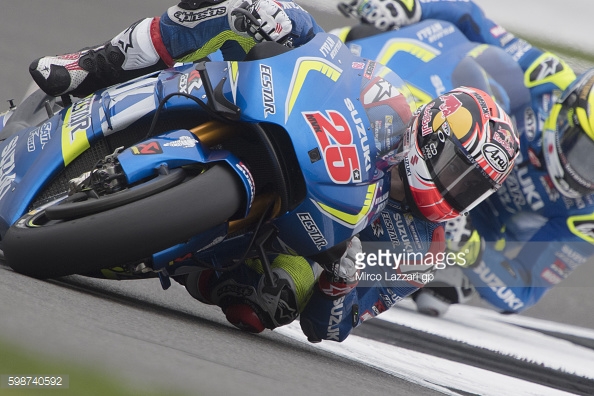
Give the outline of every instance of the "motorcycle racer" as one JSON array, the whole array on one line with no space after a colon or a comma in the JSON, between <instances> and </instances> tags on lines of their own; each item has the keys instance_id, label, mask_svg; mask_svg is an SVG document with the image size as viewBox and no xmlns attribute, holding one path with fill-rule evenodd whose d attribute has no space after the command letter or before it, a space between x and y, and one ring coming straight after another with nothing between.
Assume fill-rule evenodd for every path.
<instances>
[{"instance_id":1,"label":"motorcycle racer","mask_svg":"<svg viewBox=\"0 0 594 396\"><path fill-rule=\"evenodd\" d=\"M391 92L396 88L383 86L381 81L376 81L361 93L375 100L367 101L367 115L377 132L376 146L381 147L382 159L397 166L393 172L389 203L379 219L359 235L363 241L384 241L393 247L400 237L414 252L435 254L443 250L443 227L438 223L465 213L497 189L512 168L518 148L516 134L507 115L483 91L462 89L442 95L414 116L393 97L374 96L372 89L379 87ZM261 31L233 11L236 7L247 8L272 39L289 47L302 45L321 30L310 15L291 1L280 2L263 0L241 2L234 0L211 0L207 1L182 1L158 18L147 18L136 23L105 44L65 55L43 57L30 64L31 75L43 91L53 96L62 95L85 96L96 90L170 66L177 61L197 61L219 48L227 60L241 60L254 45L263 39ZM331 263L323 263L320 277L306 258L283 255L272 258L272 272L280 286L273 291L266 288L261 263L253 259L229 272L209 270L198 271L177 279L193 297L203 302L220 306L230 322L241 329L257 332L289 323L301 312L301 327L312 342L327 339L342 341L357 324L381 312L416 289L418 282L404 281L387 286L373 283L360 288L353 265L363 248L358 238L353 238L342 257ZM511 151L502 150L503 167L494 167L482 154L483 145L494 142L497 136L510 139ZM392 141L389 133L397 122L405 124L412 118L407 136ZM475 186L475 194L460 194L466 184ZM392 232L395 223L398 228L398 237ZM345 314L336 315L340 304ZM329 320L337 325L328 331ZM432 152L430 156L424 155L423 150Z\"/></svg>"},{"instance_id":2,"label":"motorcycle racer","mask_svg":"<svg viewBox=\"0 0 594 396\"><path fill-rule=\"evenodd\" d=\"M594 194L594 160L591 154L594 147L594 70L588 70L579 76L557 55L544 51L513 35L486 17L481 9L470 0L417 0L408 2L397 0L356 0L341 6L346 13L359 18L368 29L383 30L407 25L425 19L441 19L455 24L470 40L503 48L517 63L524 73L524 87L515 96L526 96L510 112L520 132L521 149L517 165L499 191L472 211L470 217L446 224L449 248L471 252L464 268L456 267L437 272L434 287L422 289L414 295L419 311L432 315L444 314L449 304L466 301L472 290L467 280L475 287L480 297L501 312L520 312L536 304L547 291L568 277L570 273L594 255ZM357 29L346 28L341 32L343 39L358 34Z\"/></svg>"},{"instance_id":3,"label":"motorcycle racer","mask_svg":"<svg viewBox=\"0 0 594 396\"><path fill-rule=\"evenodd\" d=\"M457 217L471 209L497 190L512 168L519 148L517 134L509 117L486 93L476 89L460 88L443 95L423 106L412 118L406 133L395 149L388 153L386 160L391 162L395 157L397 162L391 174L391 186L386 207L374 222L350 240L344 255L333 263L320 263L322 270L312 294L304 291L313 278L304 257L277 256L272 267L283 268L283 262L290 261L292 280L296 284L297 296L280 301L298 301L298 308L293 304L277 304L278 298L269 298L275 302L262 304L261 295L255 291L264 289L259 263L217 276L214 270L205 270L188 275L184 282L191 295L203 302L221 306L229 321L243 329L255 332L289 323L300 313L300 326L310 342L325 340L343 341L357 325L378 315L422 286L424 274L429 274L445 247L443 221ZM363 254L379 254L383 251L411 254L419 262L389 268L377 267L371 262L368 268L361 262ZM482 149L489 144L497 146L501 140L510 141L510 151L500 148L505 167L495 170ZM394 112L389 106L381 116L367 114L377 122L393 116ZM252 279L251 283L238 286L237 279ZM404 266L411 272L403 273ZM245 276L247 270L252 276Z\"/></svg>"}]
</instances>

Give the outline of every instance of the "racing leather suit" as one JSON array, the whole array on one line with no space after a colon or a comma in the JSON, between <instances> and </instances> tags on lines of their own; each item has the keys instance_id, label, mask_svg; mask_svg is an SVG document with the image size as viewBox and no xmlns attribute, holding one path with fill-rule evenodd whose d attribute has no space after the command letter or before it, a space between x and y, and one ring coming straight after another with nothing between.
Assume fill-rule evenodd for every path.
<instances>
[{"instance_id":1,"label":"racing leather suit","mask_svg":"<svg viewBox=\"0 0 594 396\"><path fill-rule=\"evenodd\" d=\"M519 312L535 304L547 291L567 277L573 270L594 254L594 194L573 200L565 197L556 190L546 169L543 152L542 130L555 99L576 77L568 65L552 53L545 52L514 36L487 18L477 5L467 0L420 0L422 7L422 19L440 19L455 23L470 40L502 47L519 65L524 73L524 87L528 100L522 101L509 110L515 120L520 134L521 151L514 169L498 192L471 212L472 223L487 242L481 262L463 270L482 298L502 312Z\"/></svg>"},{"instance_id":2,"label":"racing leather suit","mask_svg":"<svg viewBox=\"0 0 594 396\"><path fill-rule=\"evenodd\" d=\"M230 5L236 5L237 1L230 0L211 6L190 11L177 6L170 7L161 17L153 18L152 25L158 24L158 28L152 28L154 42L156 34L164 52L157 49L163 60L170 66L174 65L172 61L185 62L198 60L220 49L225 60L241 60L256 42L251 38L238 35L230 27L228 17ZM292 45L296 47L307 43L315 34L324 31L317 24L311 15L294 2L289 0L287 1L276 1L283 9L289 17L292 23L292 29L288 39L292 41Z\"/></svg>"},{"instance_id":3,"label":"racing leather suit","mask_svg":"<svg viewBox=\"0 0 594 396\"><path fill-rule=\"evenodd\" d=\"M378 315L411 294L424 284L425 280L420 272L403 273L397 268L395 260L390 262L392 266L370 265L365 266L358 275L360 280L358 286L346 294L333 297L322 291L318 283L308 304L300 316L300 324L303 331L311 342L318 342L325 339L341 342L349 335L353 328L365 321ZM428 253L434 257L445 249L445 237L443 225L427 221L413 216L398 202L390 199L386 207L372 224L359 233L359 237L362 243L364 253L378 254L380 250L398 254L411 253L421 253L424 257ZM361 260L365 263L372 263L372 261Z\"/></svg>"}]
</instances>

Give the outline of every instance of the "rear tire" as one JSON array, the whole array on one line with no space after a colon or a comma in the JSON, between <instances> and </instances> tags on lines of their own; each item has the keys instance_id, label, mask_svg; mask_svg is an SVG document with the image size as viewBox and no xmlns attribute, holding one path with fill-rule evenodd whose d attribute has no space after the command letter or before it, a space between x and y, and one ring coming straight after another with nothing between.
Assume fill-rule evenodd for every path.
<instances>
[{"instance_id":1,"label":"rear tire","mask_svg":"<svg viewBox=\"0 0 594 396\"><path fill-rule=\"evenodd\" d=\"M38 278L46 278L85 273L141 260L177 244L226 221L237 212L243 203L245 191L236 174L228 166L219 164L188 181L154 195L119 207L76 219L60 221L36 222L45 211L27 213L10 227L3 242L6 263L19 273Z\"/></svg>"}]
</instances>

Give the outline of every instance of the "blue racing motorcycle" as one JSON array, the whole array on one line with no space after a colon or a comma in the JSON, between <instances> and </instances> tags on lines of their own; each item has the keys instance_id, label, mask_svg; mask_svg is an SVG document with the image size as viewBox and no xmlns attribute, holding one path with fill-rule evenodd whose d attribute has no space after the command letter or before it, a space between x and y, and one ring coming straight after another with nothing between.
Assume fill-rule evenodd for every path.
<instances>
[{"instance_id":1,"label":"blue racing motorcycle","mask_svg":"<svg viewBox=\"0 0 594 396\"><path fill-rule=\"evenodd\" d=\"M334 260L345 249L341 244L370 224L386 205L390 184L389 167L382 159L382 146L366 115L365 101L369 98L402 96L409 113L415 106L401 79L382 65L353 55L334 35L319 34L305 46L291 49L269 41L256 46L243 62L209 61L179 66L108 88L72 103L70 97L52 98L37 90L0 117L0 236L5 262L17 272L40 278L96 273L121 278L160 277L165 288L171 278L204 264L220 267L240 263L244 257L260 256L267 274L271 273L266 257L270 252L295 254L319 260ZM400 139L408 119L396 120L381 141Z\"/></svg>"},{"instance_id":2,"label":"blue racing motorcycle","mask_svg":"<svg viewBox=\"0 0 594 396\"><path fill-rule=\"evenodd\" d=\"M508 114L514 114L515 109L521 108L530 102L530 96L524 85L524 73L511 56L499 47L469 41L463 33L452 23L440 20L426 20L397 30L382 32L369 25L358 25L350 29L347 37L342 37L355 55L374 60L394 70L406 83L418 105L426 103L434 98L459 86L467 86L477 88L491 94ZM342 28L331 32L341 36Z\"/></svg>"}]
</instances>

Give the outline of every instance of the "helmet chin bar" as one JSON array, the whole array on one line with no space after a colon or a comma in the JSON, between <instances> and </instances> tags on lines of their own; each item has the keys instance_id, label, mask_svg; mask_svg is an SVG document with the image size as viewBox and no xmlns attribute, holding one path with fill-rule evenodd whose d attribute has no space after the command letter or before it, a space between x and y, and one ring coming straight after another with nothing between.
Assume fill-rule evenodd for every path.
<instances>
[{"instance_id":1,"label":"helmet chin bar","mask_svg":"<svg viewBox=\"0 0 594 396\"><path fill-rule=\"evenodd\" d=\"M411 190L406 172L406 169L403 162L398 165L398 171L402 180L405 198L402 202L412 214L416 217L423 219L427 221L438 222L448 220L458 216L452 216L451 214L452 212L447 213L443 213L443 219L438 221L429 219L423 214L421 210L418 206Z\"/></svg>"}]
</instances>

